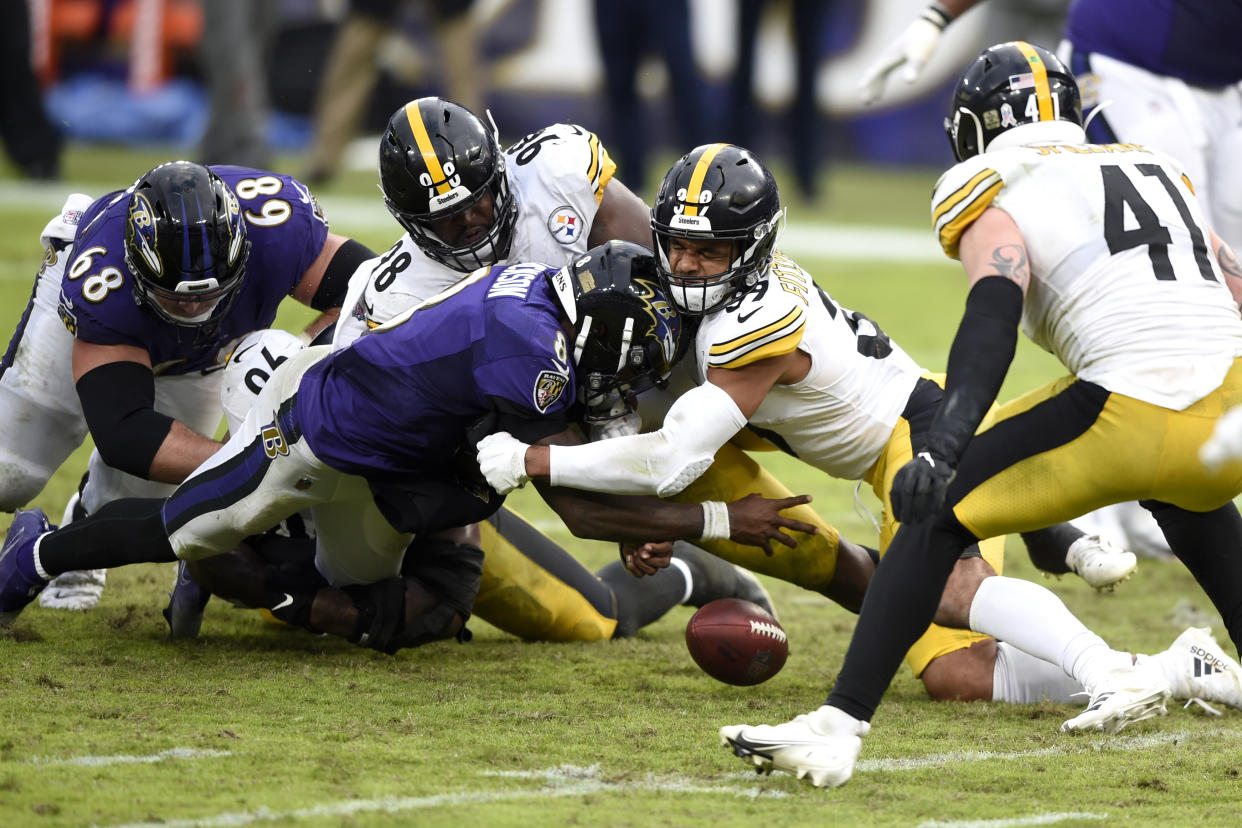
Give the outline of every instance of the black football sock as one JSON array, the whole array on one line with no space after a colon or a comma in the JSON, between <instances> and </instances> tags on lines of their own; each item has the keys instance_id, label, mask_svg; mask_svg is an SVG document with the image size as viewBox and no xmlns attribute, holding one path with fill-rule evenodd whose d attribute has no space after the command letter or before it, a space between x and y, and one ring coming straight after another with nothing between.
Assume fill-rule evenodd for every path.
<instances>
[{"instance_id":1,"label":"black football sock","mask_svg":"<svg viewBox=\"0 0 1242 828\"><path fill-rule=\"evenodd\" d=\"M1071 571L1065 560L1070 545L1086 534L1068 523L1062 523L1043 529L1020 534L1027 548L1028 555L1033 565L1042 571L1052 574L1065 574Z\"/></svg>"},{"instance_id":2,"label":"black football sock","mask_svg":"<svg viewBox=\"0 0 1242 828\"><path fill-rule=\"evenodd\" d=\"M596 577L611 590L615 600L617 623L613 638L632 637L644 626L661 618L672 608L681 604L686 594L686 579L682 570L672 565L653 574L639 578L631 574L619 560L606 565L595 573Z\"/></svg>"},{"instance_id":3,"label":"black football sock","mask_svg":"<svg viewBox=\"0 0 1242 828\"><path fill-rule=\"evenodd\" d=\"M176 557L168 540L161 514L164 498L130 498L110 502L92 514L43 537L39 545L40 564L45 572L53 576L67 571L111 568L136 563L176 561Z\"/></svg>"},{"instance_id":4,"label":"black football sock","mask_svg":"<svg viewBox=\"0 0 1242 828\"><path fill-rule=\"evenodd\" d=\"M1173 552L1185 565L1202 587L1219 612L1236 648L1242 653L1242 520L1235 505L1231 503L1213 511L1204 513L1191 512L1166 503L1155 501L1143 501L1139 504L1150 511L1160 526Z\"/></svg>"},{"instance_id":5,"label":"black football sock","mask_svg":"<svg viewBox=\"0 0 1242 828\"><path fill-rule=\"evenodd\" d=\"M674 544L674 557L684 562L691 572L691 591L689 597L684 603L698 608L713 600L728 597L735 597L738 591L738 578L737 571L731 563L687 542L679 541Z\"/></svg>"},{"instance_id":6,"label":"black football sock","mask_svg":"<svg viewBox=\"0 0 1242 828\"><path fill-rule=\"evenodd\" d=\"M923 633L934 617L946 582L960 554L969 543L960 524L950 527L926 521L901 526L870 582L843 666L826 702L861 720L869 721L909 649Z\"/></svg>"}]
</instances>

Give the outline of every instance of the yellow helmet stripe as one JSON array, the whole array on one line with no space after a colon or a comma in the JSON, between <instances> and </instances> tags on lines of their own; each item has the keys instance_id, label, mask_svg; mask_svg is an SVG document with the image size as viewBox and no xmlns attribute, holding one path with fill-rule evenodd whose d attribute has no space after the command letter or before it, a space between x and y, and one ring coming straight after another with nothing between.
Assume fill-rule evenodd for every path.
<instances>
[{"instance_id":1,"label":"yellow helmet stripe","mask_svg":"<svg viewBox=\"0 0 1242 828\"><path fill-rule=\"evenodd\" d=\"M417 146L433 182L441 182L436 185L437 194L443 194L449 191L450 187L432 143L416 101L407 104L405 111Z\"/></svg>"},{"instance_id":2,"label":"yellow helmet stripe","mask_svg":"<svg viewBox=\"0 0 1242 828\"><path fill-rule=\"evenodd\" d=\"M699 203L703 182L712 161L717 154L727 145L722 143L711 144L706 148L695 165L687 191L685 202L685 215L692 216L698 216Z\"/></svg>"},{"instance_id":3,"label":"yellow helmet stripe","mask_svg":"<svg viewBox=\"0 0 1242 828\"><path fill-rule=\"evenodd\" d=\"M1029 43L1022 41L1015 41L1015 45L1026 59L1032 71L1038 105L1039 121L1050 121L1055 119L1050 89L1047 74L1047 67L1034 48Z\"/></svg>"}]
</instances>

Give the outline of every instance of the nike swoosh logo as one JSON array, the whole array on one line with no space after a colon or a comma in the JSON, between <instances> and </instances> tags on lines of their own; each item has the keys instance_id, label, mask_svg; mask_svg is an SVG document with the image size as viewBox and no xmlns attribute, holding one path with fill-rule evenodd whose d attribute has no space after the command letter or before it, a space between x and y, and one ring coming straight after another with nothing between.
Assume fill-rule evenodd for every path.
<instances>
[{"instance_id":1,"label":"nike swoosh logo","mask_svg":"<svg viewBox=\"0 0 1242 828\"><path fill-rule=\"evenodd\" d=\"M256 345L253 344L234 352L230 361L236 364L240 364L243 355Z\"/></svg>"},{"instance_id":2,"label":"nike swoosh logo","mask_svg":"<svg viewBox=\"0 0 1242 828\"><path fill-rule=\"evenodd\" d=\"M279 603L271 608L272 613L279 610L292 605L293 601L293 597L288 593L284 593L284 599Z\"/></svg>"},{"instance_id":3,"label":"nike swoosh logo","mask_svg":"<svg viewBox=\"0 0 1242 828\"><path fill-rule=\"evenodd\" d=\"M756 313L761 309L756 309L746 314L739 313L737 318L739 323L744 323Z\"/></svg>"}]
</instances>

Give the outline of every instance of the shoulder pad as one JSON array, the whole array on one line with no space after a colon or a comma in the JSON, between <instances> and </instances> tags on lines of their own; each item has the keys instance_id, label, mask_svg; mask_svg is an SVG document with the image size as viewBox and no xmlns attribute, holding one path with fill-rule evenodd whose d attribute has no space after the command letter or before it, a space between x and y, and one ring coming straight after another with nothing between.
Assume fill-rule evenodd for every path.
<instances>
[{"instance_id":1,"label":"shoulder pad","mask_svg":"<svg viewBox=\"0 0 1242 828\"><path fill-rule=\"evenodd\" d=\"M762 359L790 353L798 347L805 331L808 303L815 289L808 274L790 260L778 255L765 280L759 282L722 310L703 320L700 336L707 337L706 359L708 367L739 368Z\"/></svg>"},{"instance_id":2,"label":"shoulder pad","mask_svg":"<svg viewBox=\"0 0 1242 828\"><path fill-rule=\"evenodd\" d=\"M521 175L524 167L531 165L538 170L537 175L541 180L568 179L576 183L585 180L593 192L598 205L604 189L615 173L616 166L596 134L578 125L557 123L530 134L511 145L506 152L508 163L516 168L512 172Z\"/></svg>"},{"instance_id":3,"label":"shoulder pad","mask_svg":"<svg viewBox=\"0 0 1242 828\"><path fill-rule=\"evenodd\" d=\"M1004 183L1002 175L996 168L997 153L977 156L955 166L942 175L934 189L932 201L932 221L942 248L950 258L957 258L961 234L990 205Z\"/></svg>"}]
</instances>

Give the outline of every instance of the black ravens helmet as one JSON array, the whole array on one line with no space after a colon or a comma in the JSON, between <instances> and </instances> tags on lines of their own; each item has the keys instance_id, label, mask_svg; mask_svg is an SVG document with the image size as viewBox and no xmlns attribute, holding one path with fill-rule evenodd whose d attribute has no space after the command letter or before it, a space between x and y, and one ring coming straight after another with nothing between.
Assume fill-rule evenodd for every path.
<instances>
[{"instance_id":1,"label":"black ravens helmet","mask_svg":"<svg viewBox=\"0 0 1242 828\"><path fill-rule=\"evenodd\" d=\"M425 254L453 269L466 272L497 263L508 255L517 217L516 203L511 195L505 169L505 160L493 131L466 108L437 97L424 97L406 104L391 117L381 142L379 157L380 188L389 211ZM462 216L487 196L491 201L491 220L485 227L470 227L450 220Z\"/></svg>"},{"instance_id":2,"label":"black ravens helmet","mask_svg":"<svg viewBox=\"0 0 1242 828\"><path fill-rule=\"evenodd\" d=\"M135 300L166 321L179 326L200 327L225 314L242 283L249 247L238 199L221 178L205 166L187 161L174 161L157 166L137 180L130 195L125 230L125 263L134 281Z\"/></svg>"},{"instance_id":3,"label":"black ravens helmet","mask_svg":"<svg viewBox=\"0 0 1242 828\"><path fill-rule=\"evenodd\" d=\"M1013 41L989 47L968 67L955 88L950 117L945 118L945 128L957 160L962 161L985 151L995 138L1011 129L1040 122L1064 121L1083 126L1083 116L1079 89L1075 78L1057 57L1042 47L1022 41Z\"/></svg>"},{"instance_id":4,"label":"black ravens helmet","mask_svg":"<svg viewBox=\"0 0 1242 828\"><path fill-rule=\"evenodd\" d=\"M775 179L752 152L738 146L717 143L697 147L677 161L665 176L655 200L651 220L659 277L670 300L684 313L695 315L710 313L723 307L736 293L756 283L770 264L784 212ZM681 278L672 272L669 253L673 239L730 242L727 269L711 278Z\"/></svg>"},{"instance_id":5,"label":"black ravens helmet","mask_svg":"<svg viewBox=\"0 0 1242 828\"><path fill-rule=\"evenodd\" d=\"M630 410L633 396L643 391L664 384L680 352L682 329L680 318L659 285L651 252L637 243L612 241L591 249L557 273L558 293L564 295L566 281L572 293L576 334L571 351L579 388L579 400L587 406L587 418L595 420L623 414Z\"/></svg>"}]
</instances>

